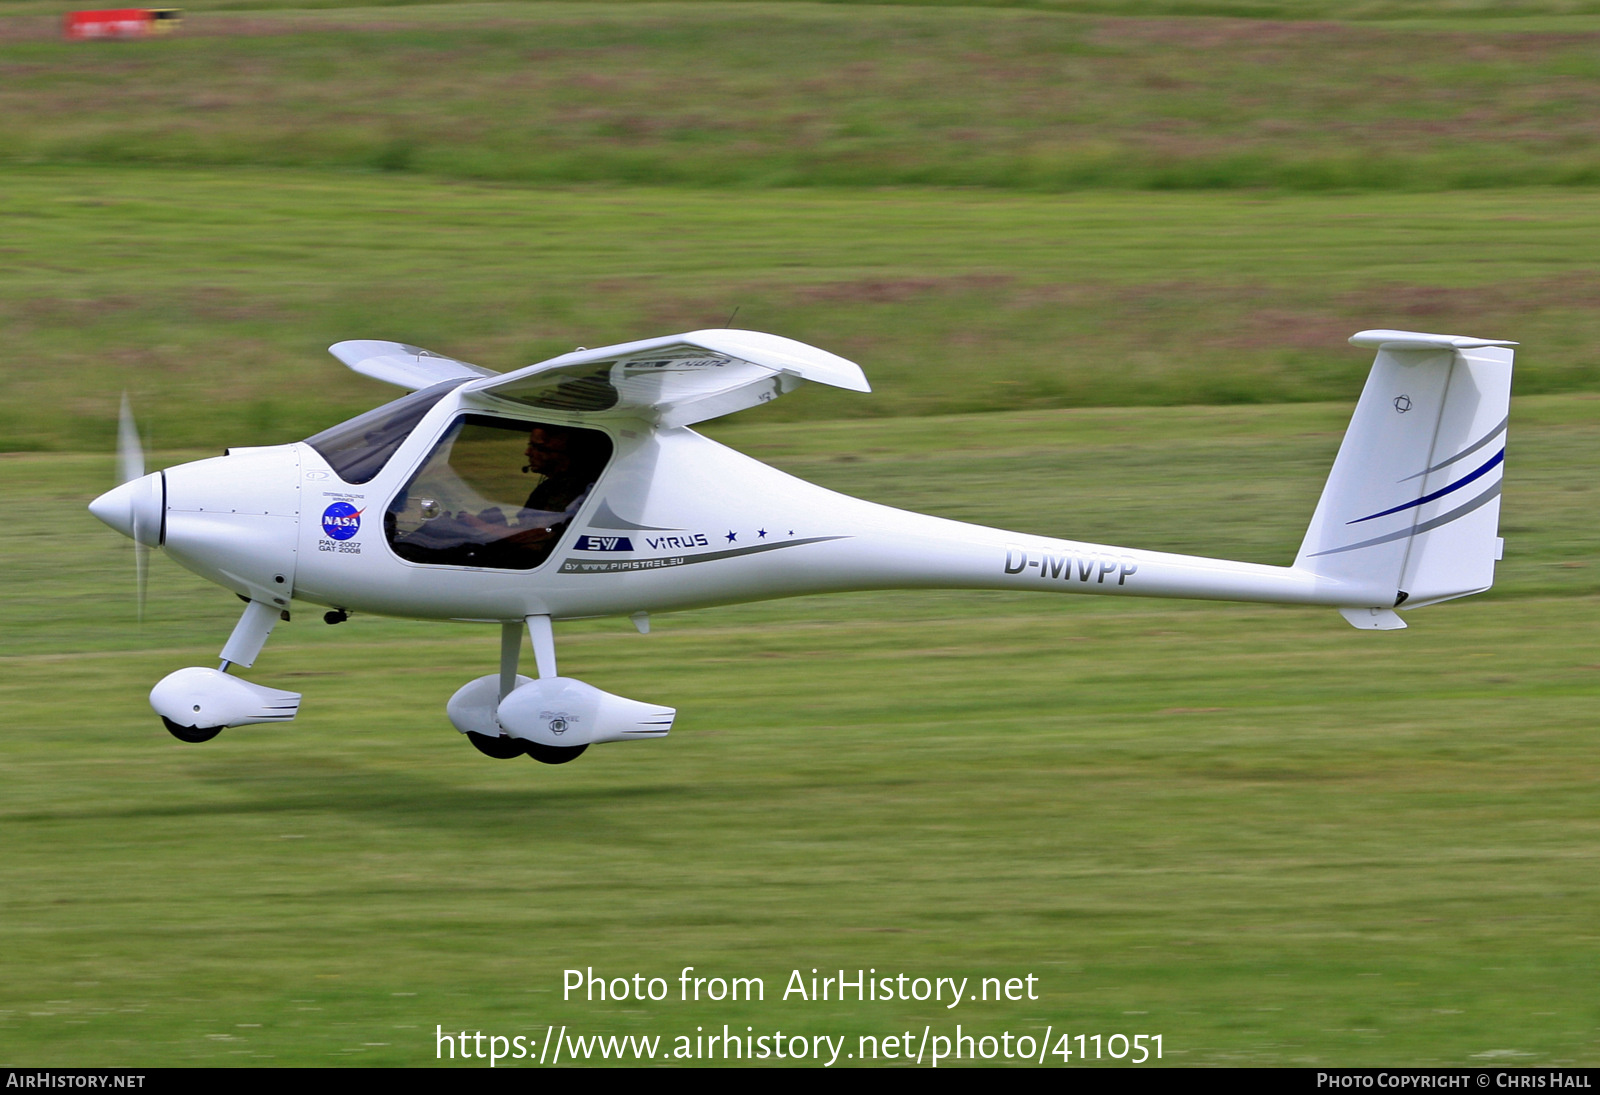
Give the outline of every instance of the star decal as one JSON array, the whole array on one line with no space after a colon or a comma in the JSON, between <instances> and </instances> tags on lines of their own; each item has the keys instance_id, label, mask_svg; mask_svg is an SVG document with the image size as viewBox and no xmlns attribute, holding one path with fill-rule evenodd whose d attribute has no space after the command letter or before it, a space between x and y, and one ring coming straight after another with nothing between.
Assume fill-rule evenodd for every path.
<instances>
[{"instance_id":1,"label":"star decal","mask_svg":"<svg viewBox=\"0 0 1600 1095\"><path fill-rule=\"evenodd\" d=\"M736 541L736 533L730 530L726 535L727 541L731 543Z\"/></svg>"},{"instance_id":2,"label":"star decal","mask_svg":"<svg viewBox=\"0 0 1600 1095\"><path fill-rule=\"evenodd\" d=\"M766 538L767 534L766 529L759 529L758 532L758 538L762 539Z\"/></svg>"}]
</instances>

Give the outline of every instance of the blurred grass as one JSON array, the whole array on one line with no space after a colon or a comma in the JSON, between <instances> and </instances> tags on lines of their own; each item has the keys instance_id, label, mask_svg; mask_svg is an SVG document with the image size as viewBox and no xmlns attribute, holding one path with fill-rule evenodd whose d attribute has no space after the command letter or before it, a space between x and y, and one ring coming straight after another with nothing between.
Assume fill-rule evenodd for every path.
<instances>
[{"instance_id":1,"label":"blurred grass","mask_svg":"<svg viewBox=\"0 0 1600 1095\"><path fill-rule=\"evenodd\" d=\"M993 9L1013 8L1061 13L1105 14L1129 17L1160 16L1223 17L1276 20L1383 21L1447 20L1504 24L1542 18L1578 18L1600 12L1600 5L1591 0L1353 0L1338 5L1330 0L872 0L820 0L824 3L853 6L970 7ZM183 9L187 13L292 10L320 11L329 9L482 6L481 0L326 0L194 0ZM0 0L0 15L59 14L60 6L43 0ZM594 5L623 7L663 0L593 0ZM732 5L768 6L785 0L714 0ZM523 7L552 7L563 0L524 0Z\"/></svg>"},{"instance_id":2,"label":"blurred grass","mask_svg":"<svg viewBox=\"0 0 1600 1095\"><path fill-rule=\"evenodd\" d=\"M642 188L540 190L390 176L244 170L203 172L81 168L13 170L0 179L0 323L9 359L0 373L0 450L112 448L118 393L127 389L154 445L172 448L278 442L306 436L396 394L337 365L323 348L345 338L391 338L507 370L573 348L728 323L792 336L860 361L877 390L867 397L812 386L756 413L778 419L935 414L1040 407L1351 400L1371 361L1344 341L1360 328L1397 327L1519 339L1518 394L1595 390L1600 329L1600 208L1582 191L1504 191L1430 195L1085 194L1048 196L918 190L725 194Z\"/></svg>"},{"instance_id":3,"label":"blurred grass","mask_svg":"<svg viewBox=\"0 0 1600 1095\"><path fill-rule=\"evenodd\" d=\"M1600 13L1596 0L1353 0L1341 4L1326 0L872 0L820 0L825 3L852 6L971 7L991 9L1023 9L1062 13L1103 14L1130 17L1162 16L1221 17L1279 20L1368 21L1412 21L1424 19L1507 24L1531 19L1576 18ZM320 11L329 9L482 6L480 0L318 0L194 0L183 9L187 13L292 10ZM61 5L42 0L0 0L0 15L59 15ZM592 0L595 6L625 7L662 0ZM715 0L732 5L769 7L782 0ZM525 0L523 7L552 7L563 0Z\"/></svg>"},{"instance_id":4,"label":"blurred grass","mask_svg":"<svg viewBox=\"0 0 1600 1095\"><path fill-rule=\"evenodd\" d=\"M179 664L209 664L234 617L235 601L157 558L147 624L132 626L130 549L81 508L112 474L105 457L29 453L0 460L10 587L0 653L1 930L0 1045L27 1064L426 1064L436 1026L542 1037L547 1023L587 1032L695 1033L695 1028L883 1035L903 1029L1164 1033L1167 1063L1387 1064L1592 1063L1596 1056L1597 753L1592 718L1599 687L1591 462L1600 429L1594 398L1515 401L1503 523L1508 552L1493 593L1410 614L1406 633L1356 633L1330 611L965 593L851 595L661 616L647 639L615 620L560 625L562 670L622 694L679 706L679 724L666 742L598 749L562 769L480 758L444 722L443 700L495 659L494 629L368 619L329 629L306 611L278 630L252 677L307 693L294 725L227 732L206 747L171 741L143 704L150 683ZM1349 409L1349 402L1288 407L1101 409L803 424L731 419L717 436L795 473L881 501L1033 531L1285 562L1298 542ZM780 1002L790 968L1039 978L1040 1001L958 1008ZM562 1003L561 970L592 965L603 975L763 975L768 1002L750 1005Z\"/></svg>"},{"instance_id":5,"label":"blurred grass","mask_svg":"<svg viewBox=\"0 0 1600 1095\"><path fill-rule=\"evenodd\" d=\"M1263 4L1260 19L1160 18L1146 6L1106 4L1107 16L1025 8L783 3L521 3L248 11L195 10L177 35L135 43L61 42L52 17L12 15L0 44L0 163L329 168L531 183L718 187L939 185L1050 192L1088 188L1163 189L1421 190L1600 183L1592 122L1600 103L1600 4L1551 1L1526 5L1376 4L1384 17L1466 15L1459 24L1421 28L1329 21L1345 8ZM1507 25L1490 11L1568 19L1564 24ZM1206 5L1167 4L1166 11L1207 13Z\"/></svg>"}]
</instances>

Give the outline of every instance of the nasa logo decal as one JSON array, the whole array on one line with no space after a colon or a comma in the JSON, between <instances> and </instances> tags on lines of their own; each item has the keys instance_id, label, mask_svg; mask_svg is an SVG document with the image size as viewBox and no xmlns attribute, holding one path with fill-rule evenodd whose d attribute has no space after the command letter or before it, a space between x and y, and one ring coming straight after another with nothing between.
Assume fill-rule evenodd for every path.
<instances>
[{"instance_id":1,"label":"nasa logo decal","mask_svg":"<svg viewBox=\"0 0 1600 1095\"><path fill-rule=\"evenodd\" d=\"M322 525L325 535L336 540L348 540L359 531L362 510L358 510L348 502L340 501L327 506L322 516Z\"/></svg>"}]
</instances>

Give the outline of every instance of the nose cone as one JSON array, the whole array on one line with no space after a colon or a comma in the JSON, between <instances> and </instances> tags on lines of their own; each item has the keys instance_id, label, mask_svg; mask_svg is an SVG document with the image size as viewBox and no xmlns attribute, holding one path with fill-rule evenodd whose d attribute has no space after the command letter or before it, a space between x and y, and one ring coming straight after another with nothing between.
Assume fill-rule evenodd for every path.
<instances>
[{"instance_id":1,"label":"nose cone","mask_svg":"<svg viewBox=\"0 0 1600 1095\"><path fill-rule=\"evenodd\" d=\"M157 472L124 483L94 500L88 507L91 514L112 528L146 546L155 547L161 544L165 503L165 489L163 473Z\"/></svg>"}]
</instances>

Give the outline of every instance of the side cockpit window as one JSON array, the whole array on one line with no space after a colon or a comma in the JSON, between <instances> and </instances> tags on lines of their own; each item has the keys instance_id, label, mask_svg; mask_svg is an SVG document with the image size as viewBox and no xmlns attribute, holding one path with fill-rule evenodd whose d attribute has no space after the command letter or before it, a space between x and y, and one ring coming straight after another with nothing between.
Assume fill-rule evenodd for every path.
<instances>
[{"instance_id":1,"label":"side cockpit window","mask_svg":"<svg viewBox=\"0 0 1600 1095\"><path fill-rule=\"evenodd\" d=\"M470 378L457 378L413 393L330 428L307 439L306 443L321 455L344 482L355 485L368 483L374 478L425 415L447 394Z\"/></svg>"},{"instance_id":2,"label":"side cockpit window","mask_svg":"<svg viewBox=\"0 0 1600 1095\"><path fill-rule=\"evenodd\" d=\"M532 569L545 561L599 478L613 451L609 436L591 429L511 421L483 415L464 415L452 424L416 475L392 501L385 516L386 535L395 553L411 562L521 570Z\"/></svg>"}]
</instances>

